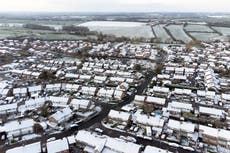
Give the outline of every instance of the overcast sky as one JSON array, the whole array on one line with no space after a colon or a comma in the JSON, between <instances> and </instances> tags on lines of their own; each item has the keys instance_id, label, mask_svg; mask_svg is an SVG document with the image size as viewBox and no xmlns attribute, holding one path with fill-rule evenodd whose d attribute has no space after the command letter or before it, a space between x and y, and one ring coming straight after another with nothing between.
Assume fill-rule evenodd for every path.
<instances>
[{"instance_id":1,"label":"overcast sky","mask_svg":"<svg viewBox=\"0 0 230 153\"><path fill-rule=\"evenodd\" d=\"M25 12L23 11L44 12L155 12L159 11L176 12L230 12L230 0L0 0L0 12L16 11L20 11Z\"/></svg>"}]
</instances>

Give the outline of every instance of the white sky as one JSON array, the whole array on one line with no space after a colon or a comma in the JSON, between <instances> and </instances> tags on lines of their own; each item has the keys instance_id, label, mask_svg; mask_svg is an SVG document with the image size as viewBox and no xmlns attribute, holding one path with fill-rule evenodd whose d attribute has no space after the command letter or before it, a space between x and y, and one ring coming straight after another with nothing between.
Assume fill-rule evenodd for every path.
<instances>
[{"instance_id":1,"label":"white sky","mask_svg":"<svg viewBox=\"0 0 230 153\"><path fill-rule=\"evenodd\" d=\"M26 11L41 12L39 11L48 12L154 12L158 11L177 12L230 12L230 0L0 0L0 12L11 11Z\"/></svg>"}]
</instances>

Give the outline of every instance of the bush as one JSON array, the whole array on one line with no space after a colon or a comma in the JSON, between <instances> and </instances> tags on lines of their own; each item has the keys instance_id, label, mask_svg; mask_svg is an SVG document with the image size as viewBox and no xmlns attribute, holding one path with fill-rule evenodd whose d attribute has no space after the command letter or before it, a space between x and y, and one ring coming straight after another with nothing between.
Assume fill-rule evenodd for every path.
<instances>
[{"instance_id":1,"label":"bush","mask_svg":"<svg viewBox=\"0 0 230 153\"><path fill-rule=\"evenodd\" d=\"M44 71L40 74L39 79L48 80L52 79L56 79L56 77L54 73L46 71Z\"/></svg>"},{"instance_id":2,"label":"bush","mask_svg":"<svg viewBox=\"0 0 230 153\"><path fill-rule=\"evenodd\" d=\"M47 105L43 105L41 109L41 116L46 117L48 117L49 116L48 107L45 106Z\"/></svg>"},{"instance_id":3,"label":"bush","mask_svg":"<svg viewBox=\"0 0 230 153\"><path fill-rule=\"evenodd\" d=\"M157 66L156 64L156 67L154 71L155 74L160 74L163 69L163 65L162 64L158 64Z\"/></svg>"},{"instance_id":4,"label":"bush","mask_svg":"<svg viewBox=\"0 0 230 153\"><path fill-rule=\"evenodd\" d=\"M35 133L39 133L37 134L44 132L44 131L41 125L39 124L34 124L33 128L34 132Z\"/></svg>"},{"instance_id":5,"label":"bush","mask_svg":"<svg viewBox=\"0 0 230 153\"><path fill-rule=\"evenodd\" d=\"M140 64L136 64L135 63L134 68L136 71L141 71L142 69L141 65Z\"/></svg>"},{"instance_id":6,"label":"bush","mask_svg":"<svg viewBox=\"0 0 230 153\"><path fill-rule=\"evenodd\" d=\"M10 143L11 142L12 143L16 143L17 141L15 139L11 139Z\"/></svg>"},{"instance_id":7,"label":"bush","mask_svg":"<svg viewBox=\"0 0 230 153\"><path fill-rule=\"evenodd\" d=\"M151 105L145 104L145 106L144 104L142 108L144 113L147 114L151 114L154 110L154 109L153 105Z\"/></svg>"}]
</instances>

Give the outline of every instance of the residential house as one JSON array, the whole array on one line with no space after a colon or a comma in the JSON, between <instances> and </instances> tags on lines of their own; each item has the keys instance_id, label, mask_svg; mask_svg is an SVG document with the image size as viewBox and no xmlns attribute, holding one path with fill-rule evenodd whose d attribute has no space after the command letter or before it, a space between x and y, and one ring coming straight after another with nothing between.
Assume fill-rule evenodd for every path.
<instances>
[{"instance_id":1,"label":"residential house","mask_svg":"<svg viewBox=\"0 0 230 153\"><path fill-rule=\"evenodd\" d=\"M159 148L152 146L146 146L143 152L144 153L173 153L171 152L170 151Z\"/></svg>"},{"instance_id":2,"label":"residential house","mask_svg":"<svg viewBox=\"0 0 230 153\"><path fill-rule=\"evenodd\" d=\"M27 95L27 88L14 88L13 91L13 95L16 97L26 97Z\"/></svg>"},{"instance_id":3,"label":"residential house","mask_svg":"<svg viewBox=\"0 0 230 153\"><path fill-rule=\"evenodd\" d=\"M161 116L154 116L156 117L145 115L147 114L141 114L138 112L137 111L134 115L133 120L133 122L140 126L140 127L145 128L146 126L150 126L151 127L153 131L157 131L157 132L161 133L162 129L164 125L164 120L159 117Z\"/></svg>"},{"instance_id":4,"label":"residential house","mask_svg":"<svg viewBox=\"0 0 230 153\"><path fill-rule=\"evenodd\" d=\"M94 133L89 132L84 130L82 130L78 132L75 138L76 138L77 144L84 145L84 152L89 153L96 152L105 153L109 152L118 153L140 153L141 149L141 145L140 145L130 142L125 141L121 139L108 137L109 136L101 136Z\"/></svg>"},{"instance_id":5,"label":"residential house","mask_svg":"<svg viewBox=\"0 0 230 153\"><path fill-rule=\"evenodd\" d=\"M54 114L49 117L49 121L52 123L57 124L67 121L72 117L72 110L68 107L63 109L59 111L58 111Z\"/></svg>"},{"instance_id":6,"label":"residential house","mask_svg":"<svg viewBox=\"0 0 230 153\"><path fill-rule=\"evenodd\" d=\"M139 106L143 106L144 102L145 102L146 96L140 95L135 95L135 97L133 103Z\"/></svg>"},{"instance_id":7,"label":"residential house","mask_svg":"<svg viewBox=\"0 0 230 153\"><path fill-rule=\"evenodd\" d=\"M90 100L80 99L72 99L70 105L74 107L74 109L78 110L79 109L88 109L91 105L91 101Z\"/></svg>"},{"instance_id":8,"label":"residential house","mask_svg":"<svg viewBox=\"0 0 230 153\"><path fill-rule=\"evenodd\" d=\"M199 115L202 116L206 116L211 118L220 119L225 119L227 113L223 110L214 108L206 107L204 107L200 106L199 109Z\"/></svg>"},{"instance_id":9,"label":"residential house","mask_svg":"<svg viewBox=\"0 0 230 153\"><path fill-rule=\"evenodd\" d=\"M170 102L172 103L168 103L167 111L171 113L172 114L179 114L183 112L192 112L194 110L192 106L192 104L179 102Z\"/></svg>"},{"instance_id":10,"label":"residential house","mask_svg":"<svg viewBox=\"0 0 230 153\"><path fill-rule=\"evenodd\" d=\"M230 149L230 139L229 134L230 136L230 131L222 129L218 129L202 125L199 125L199 131L204 142L215 145L220 145L226 148Z\"/></svg>"},{"instance_id":11,"label":"residential house","mask_svg":"<svg viewBox=\"0 0 230 153\"><path fill-rule=\"evenodd\" d=\"M114 110L110 110L109 114L108 115L108 120L114 122L116 122L120 124L126 125L130 122L131 116L131 114L127 112L123 112Z\"/></svg>"},{"instance_id":12,"label":"residential house","mask_svg":"<svg viewBox=\"0 0 230 153\"><path fill-rule=\"evenodd\" d=\"M47 153L70 153L69 150L69 146L67 138L63 138L63 139L54 140L54 141L47 142L46 146L47 148Z\"/></svg>"},{"instance_id":13,"label":"residential house","mask_svg":"<svg viewBox=\"0 0 230 153\"><path fill-rule=\"evenodd\" d=\"M32 150L33 152L34 153L40 153L42 152L41 147L41 142L34 142L36 143L28 144L21 146L10 149L7 150L6 153L31 153Z\"/></svg>"},{"instance_id":14,"label":"residential house","mask_svg":"<svg viewBox=\"0 0 230 153\"><path fill-rule=\"evenodd\" d=\"M0 127L0 132L3 133L1 132L5 132L7 133L7 137L11 139L11 138L21 136L28 134L32 134L33 132L33 127L35 123L34 120L30 119L21 119L23 120L18 120L10 121L1 126Z\"/></svg>"},{"instance_id":15,"label":"residential house","mask_svg":"<svg viewBox=\"0 0 230 153\"><path fill-rule=\"evenodd\" d=\"M172 132L171 134L174 134L172 133L185 136L189 138L193 138L194 136L195 130L195 126L196 128L195 124L187 122L179 121L171 119L170 118L167 125L168 129L168 132L171 128Z\"/></svg>"},{"instance_id":16,"label":"residential house","mask_svg":"<svg viewBox=\"0 0 230 153\"><path fill-rule=\"evenodd\" d=\"M13 103L13 104L0 105L0 115L7 115L12 114L17 112L17 107L18 109L17 103Z\"/></svg>"}]
</instances>

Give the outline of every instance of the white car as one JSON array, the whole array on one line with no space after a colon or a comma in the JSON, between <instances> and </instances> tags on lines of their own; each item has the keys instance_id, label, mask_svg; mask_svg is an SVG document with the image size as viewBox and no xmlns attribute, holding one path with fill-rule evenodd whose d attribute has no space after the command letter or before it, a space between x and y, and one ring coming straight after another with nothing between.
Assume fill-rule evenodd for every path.
<instances>
[{"instance_id":1,"label":"white car","mask_svg":"<svg viewBox=\"0 0 230 153\"><path fill-rule=\"evenodd\" d=\"M52 138L47 139L47 142L53 141L57 139L54 137L50 137Z\"/></svg>"},{"instance_id":2,"label":"white car","mask_svg":"<svg viewBox=\"0 0 230 153\"><path fill-rule=\"evenodd\" d=\"M179 147L181 146L175 143L167 143L171 146L175 147Z\"/></svg>"},{"instance_id":3,"label":"white car","mask_svg":"<svg viewBox=\"0 0 230 153\"><path fill-rule=\"evenodd\" d=\"M194 151L194 149L190 147L183 146L182 148L186 150L193 151Z\"/></svg>"},{"instance_id":4,"label":"white car","mask_svg":"<svg viewBox=\"0 0 230 153\"><path fill-rule=\"evenodd\" d=\"M95 128L95 131L99 133L103 133L103 130L99 128Z\"/></svg>"},{"instance_id":5,"label":"white car","mask_svg":"<svg viewBox=\"0 0 230 153\"><path fill-rule=\"evenodd\" d=\"M70 128L78 127L79 125L75 123L73 124L72 125L71 123Z\"/></svg>"},{"instance_id":6,"label":"white car","mask_svg":"<svg viewBox=\"0 0 230 153\"><path fill-rule=\"evenodd\" d=\"M133 131L136 132L140 131L139 130L139 127L135 127Z\"/></svg>"}]
</instances>

